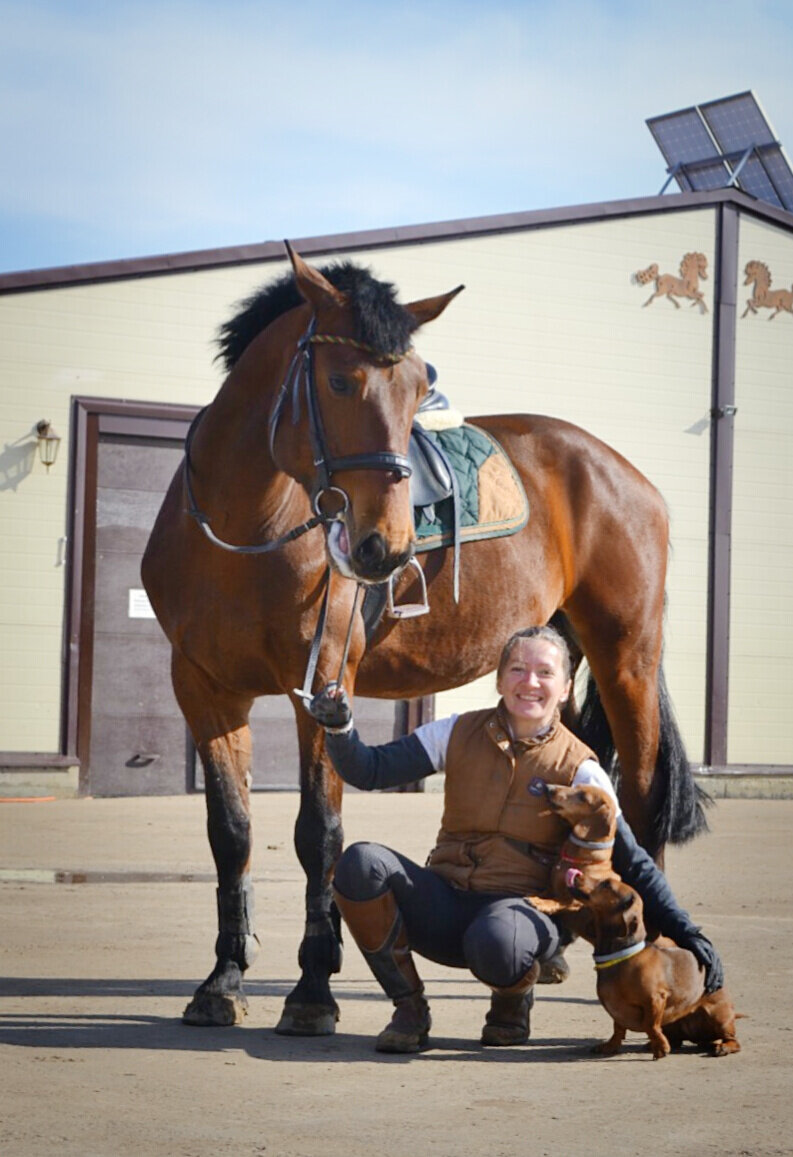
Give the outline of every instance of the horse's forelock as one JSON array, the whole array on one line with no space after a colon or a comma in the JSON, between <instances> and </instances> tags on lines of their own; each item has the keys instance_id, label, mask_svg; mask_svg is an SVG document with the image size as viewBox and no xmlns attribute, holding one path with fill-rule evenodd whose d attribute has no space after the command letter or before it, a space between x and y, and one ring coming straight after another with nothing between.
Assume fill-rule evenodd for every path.
<instances>
[{"instance_id":1,"label":"horse's forelock","mask_svg":"<svg viewBox=\"0 0 793 1157\"><path fill-rule=\"evenodd\" d=\"M384 354L404 354L409 347L415 321L411 313L398 303L393 284L376 279L368 269L348 261L319 268L322 275L345 296L353 318L354 336L357 340ZM301 304L303 300L296 286L293 275L290 271L264 287L242 302L236 314L220 327L217 338L218 356L229 372L253 339L278 317Z\"/></svg>"}]
</instances>

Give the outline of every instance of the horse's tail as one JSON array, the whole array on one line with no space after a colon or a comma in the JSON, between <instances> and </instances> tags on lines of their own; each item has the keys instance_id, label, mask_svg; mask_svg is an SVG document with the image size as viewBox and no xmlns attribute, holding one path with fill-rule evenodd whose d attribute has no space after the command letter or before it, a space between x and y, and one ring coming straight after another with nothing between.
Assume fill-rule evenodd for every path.
<instances>
[{"instance_id":1,"label":"horse's tail","mask_svg":"<svg viewBox=\"0 0 793 1157\"><path fill-rule=\"evenodd\" d=\"M655 280L658 275L658 265L654 263L645 269L634 273L632 279L637 284L643 285Z\"/></svg>"},{"instance_id":2,"label":"horse's tail","mask_svg":"<svg viewBox=\"0 0 793 1157\"><path fill-rule=\"evenodd\" d=\"M676 719L666 684L663 667L659 665L658 682L659 704L659 743L656 761L656 777L660 777L662 794L654 822L654 836L659 848L665 843L682 844L709 830L704 809L712 804L712 798L695 781Z\"/></svg>"},{"instance_id":3,"label":"horse's tail","mask_svg":"<svg viewBox=\"0 0 793 1157\"><path fill-rule=\"evenodd\" d=\"M652 793L653 807L647 850L654 857L666 843L681 844L708 830L704 809L712 802L711 797L696 784L674 714L662 667L658 669L659 739ZM574 729L581 739L591 748L618 788L620 776L615 744L595 680L590 675L584 700Z\"/></svg>"}]
</instances>

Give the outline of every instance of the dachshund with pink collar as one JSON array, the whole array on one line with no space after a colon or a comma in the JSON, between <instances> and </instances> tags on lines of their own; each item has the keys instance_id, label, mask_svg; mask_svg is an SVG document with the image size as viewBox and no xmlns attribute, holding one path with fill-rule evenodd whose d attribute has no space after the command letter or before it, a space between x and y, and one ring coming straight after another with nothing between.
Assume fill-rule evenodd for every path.
<instances>
[{"instance_id":1,"label":"dachshund with pink collar","mask_svg":"<svg viewBox=\"0 0 793 1157\"><path fill-rule=\"evenodd\" d=\"M618 811L616 802L605 790L593 784L566 786L546 784L545 791L550 809L568 824L571 829L560 850L552 871L548 897L532 897L532 904L550 916L567 909L569 916L580 906L570 889L571 883L578 882L589 891L602 881L616 875L612 866L612 850L614 845ZM567 920L576 925L574 930L589 939L587 921L579 927L579 921Z\"/></svg>"}]
</instances>

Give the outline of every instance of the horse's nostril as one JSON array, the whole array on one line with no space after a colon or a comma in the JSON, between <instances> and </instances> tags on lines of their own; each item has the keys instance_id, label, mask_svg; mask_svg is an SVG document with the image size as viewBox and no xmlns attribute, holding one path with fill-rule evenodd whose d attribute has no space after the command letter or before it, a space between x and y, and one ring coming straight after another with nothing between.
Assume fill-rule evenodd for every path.
<instances>
[{"instance_id":1,"label":"horse's nostril","mask_svg":"<svg viewBox=\"0 0 793 1157\"><path fill-rule=\"evenodd\" d=\"M370 569L376 569L382 565L388 554L387 545L383 536L378 532L374 532L359 543L355 550L355 558L361 566Z\"/></svg>"}]
</instances>

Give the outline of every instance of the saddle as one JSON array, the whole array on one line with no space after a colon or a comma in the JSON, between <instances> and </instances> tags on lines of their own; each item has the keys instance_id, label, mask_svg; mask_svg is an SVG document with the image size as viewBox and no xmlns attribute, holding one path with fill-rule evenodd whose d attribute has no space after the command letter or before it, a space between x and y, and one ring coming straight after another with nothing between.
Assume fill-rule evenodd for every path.
<instances>
[{"instance_id":1,"label":"saddle","mask_svg":"<svg viewBox=\"0 0 793 1157\"><path fill-rule=\"evenodd\" d=\"M454 495L455 483L455 475L447 456L437 442L431 439L417 422L412 428L408 450L408 458L412 471L409 481L411 504L414 509L429 507Z\"/></svg>"},{"instance_id":2,"label":"saddle","mask_svg":"<svg viewBox=\"0 0 793 1157\"><path fill-rule=\"evenodd\" d=\"M528 504L521 482L503 450L492 436L484 430L456 419L437 423L438 427L428 431L421 422L423 407L412 430L408 452L412 472L409 482L416 538L416 554L451 545L453 552L453 580L455 601L459 601L460 543L513 534L525 525L529 515ZM394 576L385 583L368 587L362 608L368 641L384 613L398 619L427 613L429 609L423 569L414 558L409 565L415 569L421 592L421 601L396 605L394 595L399 576ZM442 399L430 408L441 411L449 405Z\"/></svg>"}]
</instances>

